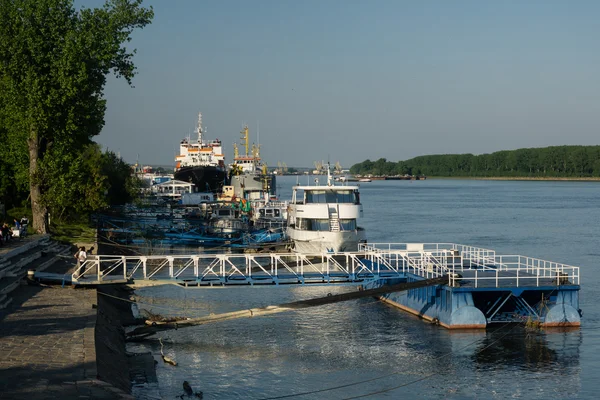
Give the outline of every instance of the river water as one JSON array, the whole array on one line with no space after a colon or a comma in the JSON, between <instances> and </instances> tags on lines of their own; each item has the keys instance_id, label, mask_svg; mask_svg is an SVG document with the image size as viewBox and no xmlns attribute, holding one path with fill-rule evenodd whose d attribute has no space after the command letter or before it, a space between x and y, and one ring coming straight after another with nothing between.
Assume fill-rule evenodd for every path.
<instances>
[{"instance_id":1,"label":"river water","mask_svg":"<svg viewBox=\"0 0 600 400\"><path fill-rule=\"evenodd\" d=\"M600 254L600 182L546 182L447 180L377 181L361 184L361 199L364 209L362 224L366 229L369 242L451 242L495 249L498 254L520 254L581 267L580 307L583 311L582 328L567 331L528 333L519 325L501 325L485 331L465 332L448 331L372 299L364 299L265 317L232 321L162 333L164 352L178 362L178 367L157 363L158 389L136 391L139 398L158 397L173 398L183 393L182 382L186 380L207 399L256 399L279 398L303 399L492 398L596 398L600 387L600 310L598 306L600 273L597 264ZM355 289L351 287L257 287L202 289L185 289L169 286L138 290L146 303L155 302L154 313L196 316L292 301ZM281 199L289 199L296 177L279 177L278 182ZM159 342L128 345L131 351L150 351L160 355Z\"/></svg>"}]
</instances>

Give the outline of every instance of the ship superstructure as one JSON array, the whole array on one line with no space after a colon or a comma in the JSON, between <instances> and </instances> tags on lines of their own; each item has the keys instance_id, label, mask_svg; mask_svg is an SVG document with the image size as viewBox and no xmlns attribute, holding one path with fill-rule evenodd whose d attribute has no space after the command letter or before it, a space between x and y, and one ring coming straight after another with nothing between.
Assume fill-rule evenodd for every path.
<instances>
[{"instance_id":1,"label":"ship superstructure","mask_svg":"<svg viewBox=\"0 0 600 400\"><path fill-rule=\"evenodd\" d=\"M198 137L196 141L192 141L190 137L183 139L180 143L180 149L179 154L175 158L176 164L174 177L178 180L194 183L199 192L216 192L220 191L226 180L225 158L223 152L221 141L218 138L206 143L203 139L204 129L202 125L202 114L198 113L197 133Z\"/></svg>"},{"instance_id":2,"label":"ship superstructure","mask_svg":"<svg viewBox=\"0 0 600 400\"><path fill-rule=\"evenodd\" d=\"M241 144L244 149L244 153L240 154L237 143L234 143L234 159L230 171L230 184L233 188L233 195L237 198L245 199L253 201L266 199L275 194L275 178L274 174L269 174L267 170L267 166L263 163L260 154L260 144L255 144L249 145L249 130L246 124L240 133L241 135Z\"/></svg>"}]
</instances>

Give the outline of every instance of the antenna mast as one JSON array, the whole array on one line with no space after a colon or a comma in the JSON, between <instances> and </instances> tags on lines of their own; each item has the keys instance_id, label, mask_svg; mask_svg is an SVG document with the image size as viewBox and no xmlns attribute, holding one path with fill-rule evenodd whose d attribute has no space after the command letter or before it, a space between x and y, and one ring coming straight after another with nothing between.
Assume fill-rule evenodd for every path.
<instances>
[{"instance_id":1,"label":"antenna mast","mask_svg":"<svg viewBox=\"0 0 600 400\"><path fill-rule=\"evenodd\" d=\"M199 112L198 117L197 129L198 137L198 142L201 146L202 144L202 132L203 134L202 127L202 116L201 112Z\"/></svg>"}]
</instances>

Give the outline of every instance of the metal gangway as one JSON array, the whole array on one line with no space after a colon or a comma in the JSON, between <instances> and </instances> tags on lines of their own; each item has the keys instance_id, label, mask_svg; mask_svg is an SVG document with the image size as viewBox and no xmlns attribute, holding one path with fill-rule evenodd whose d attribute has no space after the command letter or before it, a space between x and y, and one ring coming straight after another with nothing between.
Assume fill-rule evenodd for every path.
<instances>
[{"instance_id":1,"label":"metal gangway","mask_svg":"<svg viewBox=\"0 0 600 400\"><path fill-rule=\"evenodd\" d=\"M176 284L187 287L226 286L240 285L327 284L356 283L363 284L384 279L429 279L447 276L447 285L479 288L562 285L568 284L579 285L579 267L517 255L497 255L493 250L451 243L376 243L360 245L357 252L311 254L285 253L158 255L124 256L104 255L90 256L81 267L86 279L79 279L78 271L63 279L73 284L82 285L125 282L141 285ZM36 278L50 278L42 273L36 274Z\"/></svg>"}]
</instances>

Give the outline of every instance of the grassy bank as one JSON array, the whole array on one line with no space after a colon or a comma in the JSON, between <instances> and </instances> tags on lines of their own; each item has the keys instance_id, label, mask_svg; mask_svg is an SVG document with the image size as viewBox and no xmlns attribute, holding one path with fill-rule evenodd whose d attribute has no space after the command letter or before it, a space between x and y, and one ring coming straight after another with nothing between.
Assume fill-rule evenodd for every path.
<instances>
[{"instance_id":1,"label":"grassy bank","mask_svg":"<svg viewBox=\"0 0 600 400\"><path fill-rule=\"evenodd\" d=\"M87 224L81 223L60 223L62 224L52 226L52 238L58 241L74 244L83 243L94 243L96 240L96 235L95 228L91 227Z\"/></svg>"}]
</instances>

